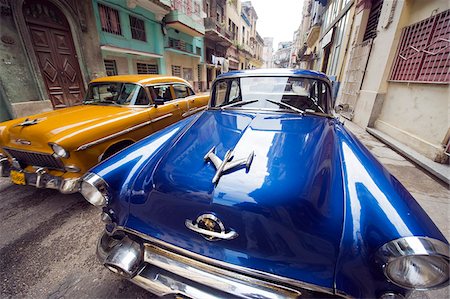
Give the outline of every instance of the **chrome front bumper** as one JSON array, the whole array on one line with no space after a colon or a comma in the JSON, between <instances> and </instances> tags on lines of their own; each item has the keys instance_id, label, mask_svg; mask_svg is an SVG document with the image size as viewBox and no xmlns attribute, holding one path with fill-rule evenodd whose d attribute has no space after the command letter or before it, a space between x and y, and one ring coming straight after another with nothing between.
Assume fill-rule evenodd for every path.
<instances>
[{"instance_id":1,"label":"chrome front bumper","mask_svg":"<svg viewBox=\"0 0 450 299\"><path fill-rule=\"evenodd\" d=\"M36 170L33 172L26 171L21 169L17 169L9 163L8 159L0 156L0 175L3 177L9 177L11 170L18 171L24 173L26 185L30 185L39 188L43 188L54 189L58 190L62 193L66 194L75 193L79 191L80 178L72 178L66 179L59 176L55 176L50 174L43 168L36 167Z\"/></svg>"},{"instance_id":2,"label":"chrome front bumper","mask_svg":"<svg viewBox=\"0 0 450 299\"><path fill-rule=\"evenodd\" d=\"M105 232L99 240L97 248L97 255L100 261L109 269L145 289L159 296L172 295L191 298L279 298L320 297L325 298L339 297L332 294L307 290L276 283L271 280L266 280L230 270L210 264L204 262L173 251L151 242L145 241L131 234L121 235L121 237L111 236Z\"/></svg>"}]
</instances>

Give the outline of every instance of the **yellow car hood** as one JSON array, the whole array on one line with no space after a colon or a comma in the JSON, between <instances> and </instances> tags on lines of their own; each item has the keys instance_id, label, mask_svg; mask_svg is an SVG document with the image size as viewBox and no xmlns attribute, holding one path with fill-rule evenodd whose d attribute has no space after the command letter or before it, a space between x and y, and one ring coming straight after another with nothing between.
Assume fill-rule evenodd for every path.
<instances>
[{"instance_id":1,"label":"yellow car hood","mask_svg":"<svg viewBox=\"0 0 450 299\"><path fill-rule=\"evenodd\" d=\"M56 143L65 147L66 149L71 150L83 144L122 130L139 123L148 118L148 110L144 108L132 108L115 106L95 105L81 105L52 111L25 117L5 122L0 124L0 128L1 146L20 148L27 150L45 152L53 152L48 145L49 142Z\"/></svg>"}]
</instances>

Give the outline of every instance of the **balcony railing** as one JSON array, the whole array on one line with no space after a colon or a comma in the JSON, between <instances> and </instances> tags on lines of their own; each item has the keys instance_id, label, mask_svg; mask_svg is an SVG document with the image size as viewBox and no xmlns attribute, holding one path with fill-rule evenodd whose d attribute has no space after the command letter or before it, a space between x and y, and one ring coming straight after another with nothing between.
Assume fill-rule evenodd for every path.
<instances>
[{"instance_id":1,"label":"balcony railing","mask_svg":"<svg viewBox=\"0 0 450 299\"><path fill-rule=\"evenodd\" d=\"M221 24L214 18L210 17L204 19L205 30L207 31L210 30L214 30L226 37L226 38L231 39L232 39L233 35L232 32L227 29L225 24Z\"/></svg>"}]
</instances>

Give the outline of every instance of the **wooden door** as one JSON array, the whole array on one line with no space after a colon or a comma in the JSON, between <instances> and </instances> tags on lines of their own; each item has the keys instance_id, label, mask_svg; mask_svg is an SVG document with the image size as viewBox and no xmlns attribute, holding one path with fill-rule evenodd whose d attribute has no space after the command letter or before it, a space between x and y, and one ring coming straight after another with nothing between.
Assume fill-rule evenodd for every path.
<instances>
[{"instance_id":1,"label":"wooden door","mask_svg":"<svg viewBox=\"0 0 450 299\"><path fill-rule=\"evenodd\" d=\"M47 89L48 96L55 108L60 108L80 104L84 95L84 86L70 28L66 18L58 8L48 1L42 0L28 0L24 2L23 10L31 38L34 52L38 61L39 67Z\"/></svg>"}]
</instances>

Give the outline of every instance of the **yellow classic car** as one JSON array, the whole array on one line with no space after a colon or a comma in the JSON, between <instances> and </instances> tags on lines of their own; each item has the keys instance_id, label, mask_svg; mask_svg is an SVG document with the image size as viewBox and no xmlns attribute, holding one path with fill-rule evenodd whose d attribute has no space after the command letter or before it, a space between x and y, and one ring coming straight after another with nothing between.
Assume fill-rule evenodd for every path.
<instances>
[{"instance_id":1,"label":"yellow classic car","mask_svg":"<svg viewBox=\"0 0 450 299\"><path fill-rule=\"evenodd\" d=\"M209 99L209 95L195 95L192 88L188 82L178 77L155 75L123 75L98 78L90 82L86 97L82 105L29 116L0 123L0 176L10 176L13 183L21 185L33 185L39 188L57 189L63 193L73 193L78 191L78 180L85 172L96 164L133 143L167 126L204 109Z\"/></svg>"}]
</instances>

